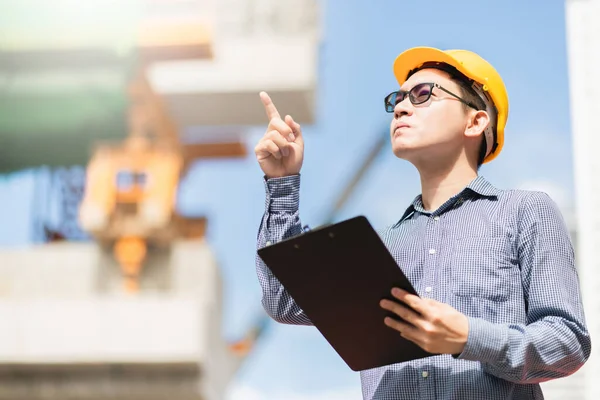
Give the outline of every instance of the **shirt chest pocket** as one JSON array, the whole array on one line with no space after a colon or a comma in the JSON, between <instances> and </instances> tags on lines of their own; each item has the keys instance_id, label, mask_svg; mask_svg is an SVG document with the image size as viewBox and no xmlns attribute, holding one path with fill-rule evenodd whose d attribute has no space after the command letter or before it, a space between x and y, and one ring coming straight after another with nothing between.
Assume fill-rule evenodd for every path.
<instances>
[{"instance_id":1,"label":"shirt chest pocket","mask_svg":"<svg viewBox=\"0 0 600 400\"><path fill-rule=\"evenodd\" d=\"M451 266L451 287L454 295L464 297L481 298L493 301L506 301L520 284L520 276L518 263L513 260L510 240L505 237L470 237L455 239L453 252L450 258Z\"/></svg>"}]
</instances>

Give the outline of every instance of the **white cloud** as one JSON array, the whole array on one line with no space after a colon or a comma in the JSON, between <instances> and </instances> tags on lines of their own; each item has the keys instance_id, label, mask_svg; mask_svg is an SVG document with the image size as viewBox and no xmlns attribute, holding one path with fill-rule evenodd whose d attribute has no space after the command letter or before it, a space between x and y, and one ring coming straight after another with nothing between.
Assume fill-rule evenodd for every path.
<instances>
[{"instance_id":1,"label":"white cloud","mask_svg":"<svg viewBox=\"0 0 600 400\"><path fill-rule=\"evenodd\" d=\"M308 393L292 393L279 391L271 393L267 393L251 387L247 385L240 384L232 387L226 396L226 400L362 400L362 394L359 388L343 388L325 391Z\"/></svg>"}]
</instances>

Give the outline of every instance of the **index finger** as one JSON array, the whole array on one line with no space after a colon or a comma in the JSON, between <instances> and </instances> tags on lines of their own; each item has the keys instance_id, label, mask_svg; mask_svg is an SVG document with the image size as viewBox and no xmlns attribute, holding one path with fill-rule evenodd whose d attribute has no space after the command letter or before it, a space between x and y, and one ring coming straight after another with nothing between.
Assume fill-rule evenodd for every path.
<instances>
[{"instance_id":1,"label":"index finger","mask_svg":"<svg viewBox=\"0 0 600 400\"><path fill-rule=\"evenodd\" d=\"M271 99L267 93L263 91L259 94L266 111L267 116L270 120L274 118L278 118L281 119L280 115Z\"/></svg>"}]
</instances>

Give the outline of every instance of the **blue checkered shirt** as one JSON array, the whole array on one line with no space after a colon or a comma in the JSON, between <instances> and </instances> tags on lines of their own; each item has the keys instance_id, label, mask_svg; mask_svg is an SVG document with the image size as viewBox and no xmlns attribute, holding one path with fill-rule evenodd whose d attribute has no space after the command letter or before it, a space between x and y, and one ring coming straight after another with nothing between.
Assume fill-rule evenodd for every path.
<instances>
[{"instance_id":1,"label":"blue checkered shirt","mask_svg":"<svg viewBox=\"0 0 600 400\"><path fill-rule=\"evenodd\" d=\"M366 400L429 399L474 399L478 400L543 399L539 383L572 374L582 366L590 355L591 341L586 327L572 245L567 227L555 203L543 192L519 190L499 190L479 175L464 189L433 212L425 211L419 195L396 223L378 231L381 238L420 296L449 304L469 317L469 333L464 351L458 356L440 355L360 372L363 396ZM259 248L302 233L299 215L300 175L266 180L266 210L260 225L257 244ZM288 324L311 325L311 322L257 255L256 262L264 308L275 321Z\"/></svg>"}]
</instances>

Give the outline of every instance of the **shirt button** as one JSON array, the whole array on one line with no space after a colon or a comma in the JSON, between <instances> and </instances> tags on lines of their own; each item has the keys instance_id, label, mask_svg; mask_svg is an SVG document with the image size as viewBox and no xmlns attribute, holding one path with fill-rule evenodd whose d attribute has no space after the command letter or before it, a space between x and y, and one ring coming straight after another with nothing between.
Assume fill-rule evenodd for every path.
<instances>
[{"instance_id":1,"label":"shirt button","mask_svg":"<svg viewBox=\"0 0 600 400\"><path fill-rule=\"evenodd\" d=\"M428 375L428 371L422 371L422 376L423 378L427 378L429 374Z\"/></svg>"},{"instance_id":2,"label":"shirt button","mask_svg":"<svg viewBox=\"0 0 600 400\"><path fill-rule=\"evenodd\" d=\"M439 216L435 216L434 219L435 221L439 221L440 217Z\"/></svg>"},{"instance_id":3,"label":"shirt button","mask_svg":"<svg viewBox=\"0 0 600 400\"><path fill-rule=\"evenodd\" d=\"M266 246L269 246L273 243L271 241L267 241L266 244Z\"/></svg>"},{"instance_id":4,"label":"shirt button","mask_svg":"<svg viewBox=\"0 0 600 400\"><path fill-rule=\"evenodd\" d=\"M436 250L434 249L430 249L429 252L429 254L435 254L436 252Z\"/></svg>"},{"instance_id":5,"label":"shirt button","mask_svg":"<svg viewBox=\"0 0 600 400\"><path fill-rule=\"evenodd\" d=\"M432 289L431 287L427 287L426 286L425 291L429 293L430 291L431 293Z\"/></svg>"}]
</instances>

